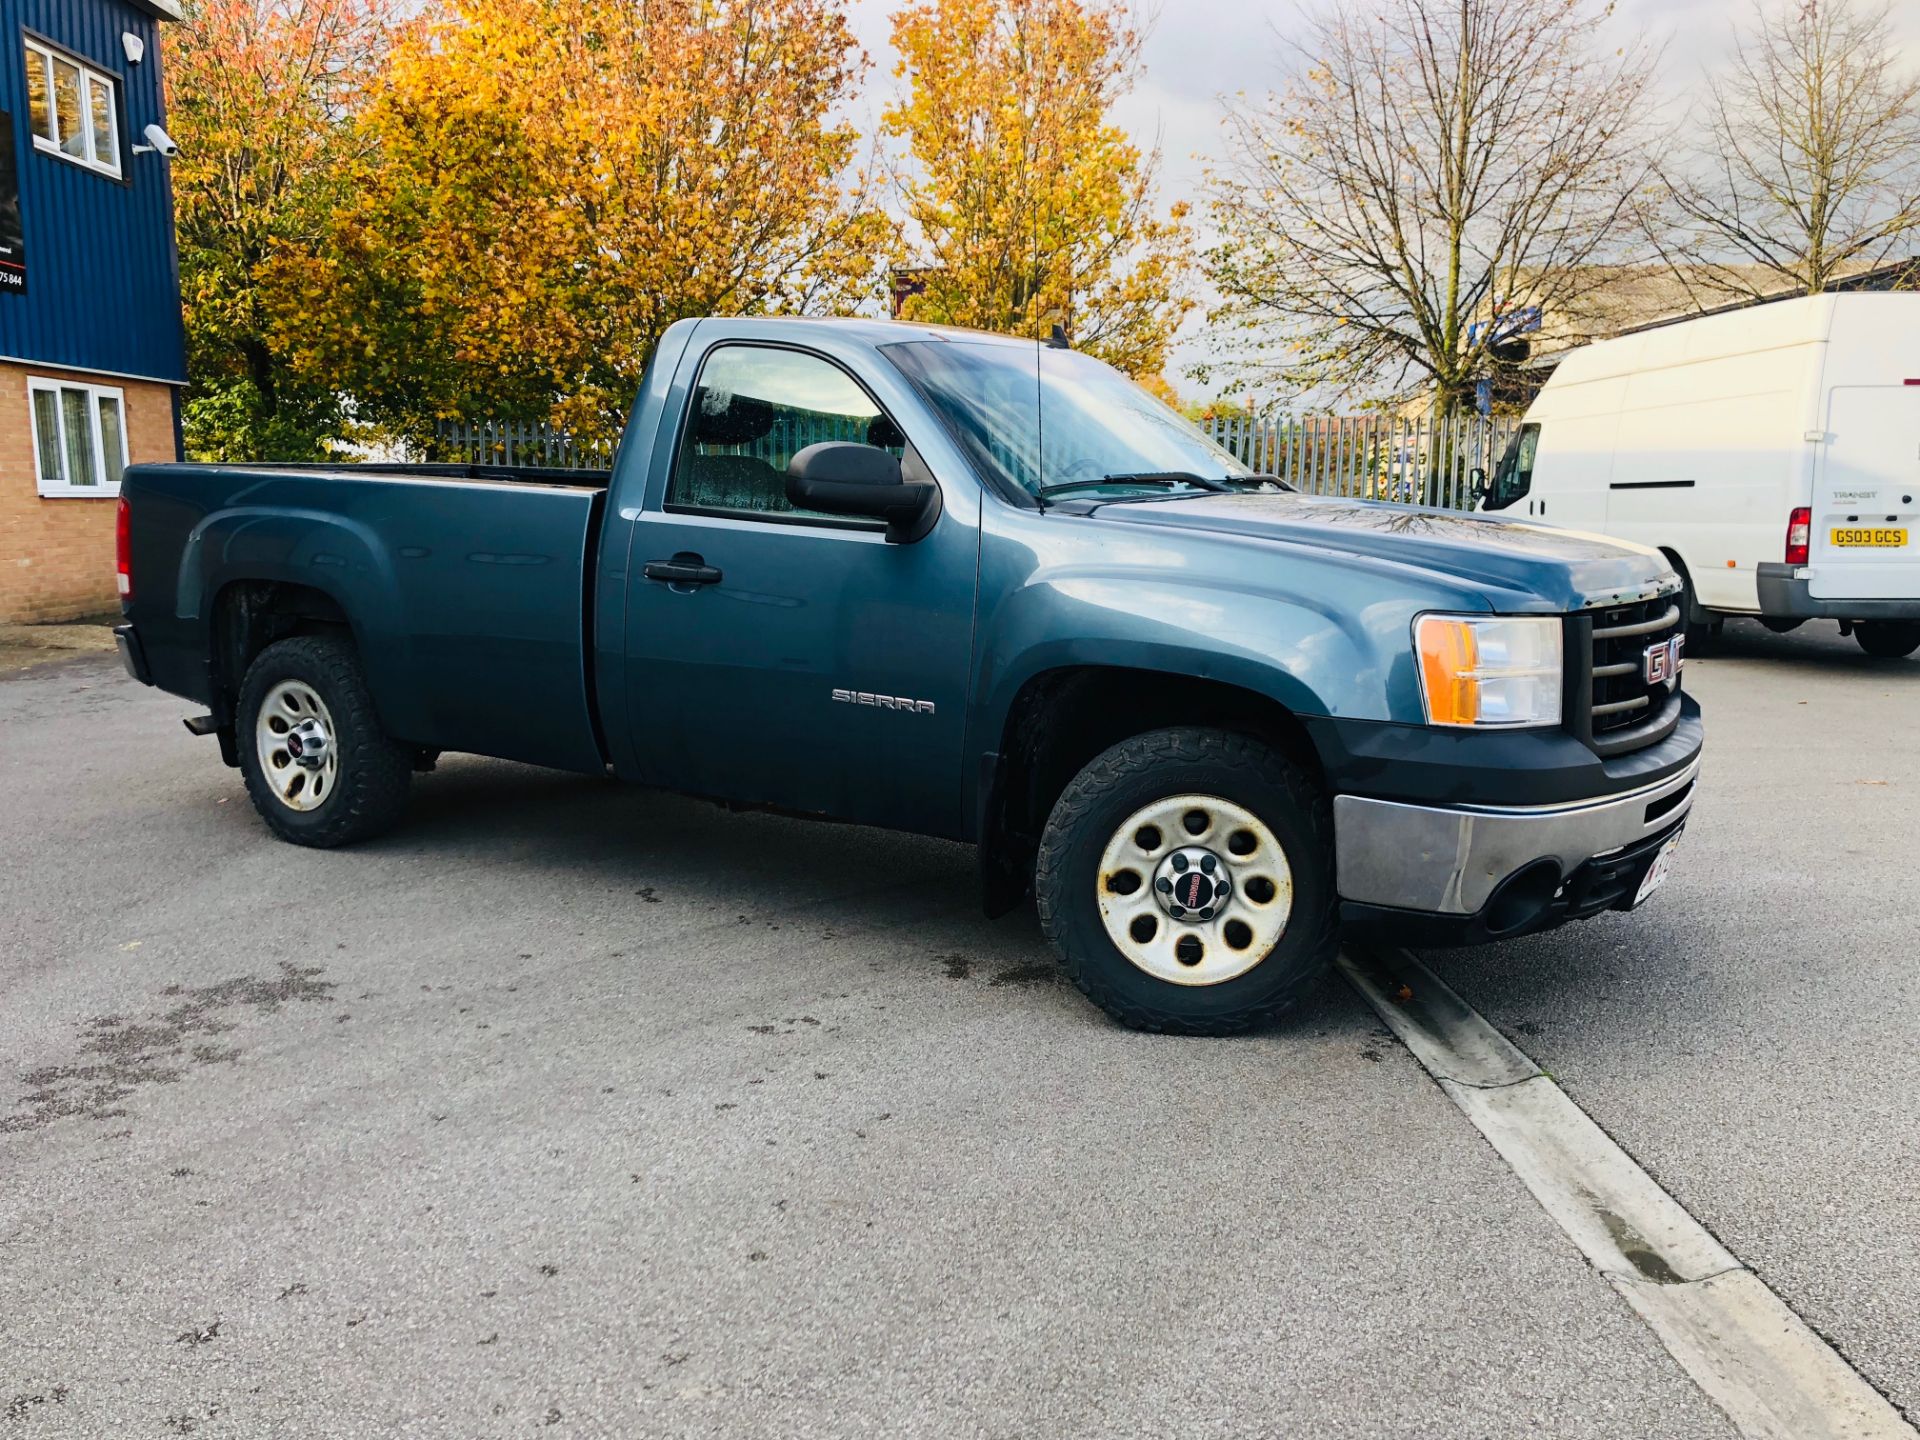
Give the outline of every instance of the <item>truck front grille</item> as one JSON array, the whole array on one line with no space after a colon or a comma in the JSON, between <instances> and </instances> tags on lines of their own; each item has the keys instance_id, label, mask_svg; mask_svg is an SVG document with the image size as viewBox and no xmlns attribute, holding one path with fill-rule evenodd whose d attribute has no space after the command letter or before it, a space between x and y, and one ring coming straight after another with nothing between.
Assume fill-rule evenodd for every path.
<instances>
[{"instance_id":1,"label":"truck front grille","mask_svg":"<svg viewBox=\"0 0 1920 1440\"><path fill-rule=\"evenodd\" d=\"M1679 681L1647 680L1648 649L1671 640L1682 624L1677 595L1667 594L1649 599L1587 609L1572 618L1578 634L1568 638L1585 642L1569 646L1570 653L1589 656L1584 684L1576 684L1575 727L1601 755L1618 754L1655 743L1671 731L1676 719Z\"/></svg>"}]
</instances>

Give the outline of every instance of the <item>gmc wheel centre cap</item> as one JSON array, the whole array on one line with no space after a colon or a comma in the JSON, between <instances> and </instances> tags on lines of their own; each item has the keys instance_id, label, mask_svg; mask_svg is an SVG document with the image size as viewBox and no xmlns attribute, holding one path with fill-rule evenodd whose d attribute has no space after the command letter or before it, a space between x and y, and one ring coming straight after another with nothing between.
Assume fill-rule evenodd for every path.
<instances>
[{"instance_id":1,"label":"gmc wheel centre cap","mask_svg":"<svg viewBox=\"0 0 1920 1440\"><path fill-rule=\"evenodd\" d=\"M1231 894L1232 886L1225 866L1213 851L1201 847L1183 847L1166 856L1156 868L1153 883L1154 896L1161 908L1173 919L1194 922L1210 920L1223 908Z\"/></svg>"}]
</instances>

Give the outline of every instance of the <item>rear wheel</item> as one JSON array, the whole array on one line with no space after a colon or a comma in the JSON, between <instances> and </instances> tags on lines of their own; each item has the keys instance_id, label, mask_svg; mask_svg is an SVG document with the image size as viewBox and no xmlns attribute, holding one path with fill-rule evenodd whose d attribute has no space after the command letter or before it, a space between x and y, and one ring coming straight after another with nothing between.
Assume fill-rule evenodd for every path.
<instances>
[{"instance_id":1,"label":"rear wheel","mask_svg":"<svg viewBox=\"0 0 1920 1440\"><path fill-rule=\"evenodd\" d=\"M309 634L280 641L265 648L250 665L240 689L237 723L241 767L251 801L265 822L281 838L307 846L327 848L365 839L391 828L404 810L414 753L382 732L353 646L340 637Z\"/></svg>"},{"instance_id":2,"label":"rear wheel","mask_svg":"<svg viewBox=\"0 0 1920 1440\"><path fill-rule=\"evenodd\" d=\"M1036 874L1036 898L1043 928L1077 986L1110 1016L1135 1029L1189 1034L1233 1034L1270 1021L1292 1007L1327 968L1337 944L1331 820L1326 799L1301 767L1251 738L1223 731L1185 728L1151 732L1120 743L1096 758L1066 787L1045 826Z\"/></svg>"},{"instance_id":3,"label":"rear wheel","mask_svg":"<svg viewBox=\"0 0 1920 1440\"><path fill-rule=\"evenodd\" d=\"M1868 655L1880 658L1902 658L1920 648L1920 621L1866 621L1856 623L1853 629L1854 636L1861 647Z\"/></svg>"}]
</instances>

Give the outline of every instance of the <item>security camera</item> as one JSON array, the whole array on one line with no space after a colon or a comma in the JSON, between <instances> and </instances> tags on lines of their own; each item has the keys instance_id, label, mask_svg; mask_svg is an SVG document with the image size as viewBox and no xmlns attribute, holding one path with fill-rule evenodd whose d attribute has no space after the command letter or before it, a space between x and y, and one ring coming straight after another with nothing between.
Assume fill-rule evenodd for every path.
<instances>
[{"instance_id":1,"label":"security camera","mask_svg":"<svg viewBox=\"0 0 1920 1440\"><path fill-rule=\"evenodd\" d=\"M159 124L148 124L143 131L146 144L133 146L134 153L157 152L165 158L172 158L178 154L178 145Z\"/></svg>"}]
</instances>

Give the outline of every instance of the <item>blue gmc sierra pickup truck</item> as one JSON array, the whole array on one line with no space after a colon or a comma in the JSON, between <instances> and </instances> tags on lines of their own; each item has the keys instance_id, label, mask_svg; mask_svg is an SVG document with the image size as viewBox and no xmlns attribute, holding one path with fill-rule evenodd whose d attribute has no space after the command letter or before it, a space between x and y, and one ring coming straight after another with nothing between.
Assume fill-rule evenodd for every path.
<instances>
[{"instance_id":1,"label":"blue gmc sierra pickup truck","mask_svg":"<svg viewBox=\"0 0 1920 1440\"><path fill-rule=\"evenodd\" d=\"M399 820L412 775L454 750L620 777L703 797L974 842L990 914L1034 898L1041 924L1079 988L1120 1022L1152 1030L1226 1034L1265 1021L1293 1004L1328 963L1343 932L1442 945L1500 939L1643 901L1661 881L1691 806L1703 740L1699 709L1680 685L1679 580L1656 552L1544 526L1400 505L1305 496L1244 466L1144 391L1091 358L1048 343L873 320L744 319L681 321L657 345L610 473L447 466L139 465L125 472L120 514L121 652L131 676L207 707L187 727L216 737L269 828L295 844L328 847L374 836Z\"/></svg>"}]
</instances>

